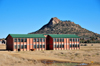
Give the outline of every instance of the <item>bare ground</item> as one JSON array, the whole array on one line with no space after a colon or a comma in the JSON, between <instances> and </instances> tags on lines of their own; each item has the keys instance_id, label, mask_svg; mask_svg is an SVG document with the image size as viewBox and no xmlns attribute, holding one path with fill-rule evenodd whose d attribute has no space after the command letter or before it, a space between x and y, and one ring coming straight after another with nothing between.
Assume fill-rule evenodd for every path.
<instances>
[{"instance_id":1,"label":"bare ground","mask_svg":"<svg viewBox=\"0 0 100 66\"><path fill-rule=\"evenodd\" d=\"M100 66L100 44L93 44L93 47L92 45L91 47L92 44L87 44L87 46L81 46L81 49L79 50L53 50L37 51L19 51L21 52L13 51L7 51L5 50L6 46L4 45L0 45L0 66L56 66L52 64L53 65L44 64L39 61L42 60L51 60L69 62L84 63L89 63L90 65L91 66ZM93 63L94 64L91 64L91 60ZM62 66L64 66L63 64Z\"/></svg>"}]
</instances>

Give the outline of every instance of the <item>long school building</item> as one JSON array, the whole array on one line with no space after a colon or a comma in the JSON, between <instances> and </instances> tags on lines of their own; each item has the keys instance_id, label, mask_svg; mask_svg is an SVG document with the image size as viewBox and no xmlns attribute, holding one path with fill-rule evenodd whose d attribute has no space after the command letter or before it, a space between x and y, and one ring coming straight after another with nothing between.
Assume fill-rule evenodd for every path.
<instances>
[{"instance_id":1,"label":"long school building","mask_svg":"<svg viewBox=\"0 0 100 66\"><path fill-rule=\"evenodd\" d=\"M6 48L7 50L16 51L30 51L31 49L40 50L69 50L76 49L80 49L80 42L79 44L80 40L79 37L77 35L71 34L9 34L6 39L7 40L6 44Z\"/></svg>"}]
</instances>

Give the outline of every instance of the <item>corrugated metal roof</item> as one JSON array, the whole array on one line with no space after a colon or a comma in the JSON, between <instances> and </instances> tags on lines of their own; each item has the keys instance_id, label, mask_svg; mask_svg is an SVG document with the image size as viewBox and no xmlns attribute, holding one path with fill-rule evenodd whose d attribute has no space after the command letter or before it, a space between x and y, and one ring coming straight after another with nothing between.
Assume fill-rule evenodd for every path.
<instances>
[{"instance_id":1,"label":"corrugated metal roof","mask_svg":"<svg viewBox=\"0 0 100 66\"><path fill-rule=\"evenodd\" d=\"M80 37L74 34L8 34L10 35L14 38L47 38L43 35L48 35L52 37L53 38L80 38Z\"/></svg>"},{"instance_id":2,"label":"corrugated metal roof","mask_svg":"<svg viewBox=\"0 0 100 66\"><path fill-rule=\"evenodd\" d=\"M44 38L46 37L42 34L8 34L10 35L14 38Z\"/></svg>"},{"instance_id":3,"label":"corrugated metal roof","mask_svg":"<svg viewBox=\"0 0 100 66\"><path fill-rule=\"evenodd\" d=\"M47 34L53 38L80 38L80 37L74 34Z\"/></svg>"}]
</instances>

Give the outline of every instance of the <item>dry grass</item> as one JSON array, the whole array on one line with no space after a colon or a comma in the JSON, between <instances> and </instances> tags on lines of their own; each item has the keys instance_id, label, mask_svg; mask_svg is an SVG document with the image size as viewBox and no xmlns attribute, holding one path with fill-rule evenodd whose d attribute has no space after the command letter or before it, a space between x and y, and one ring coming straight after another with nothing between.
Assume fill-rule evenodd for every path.
<instances>
[{"instance_id":1,"label":"dry grass","mask_svg":"<svg viewBox=\"0 0 100 66\"><path fill-rule=\"evenodd\" d=\"M44 60L42 59L49 60L63 61L70 62L82 62L91 63L92 60L94 63L94 64L99 65L100 61L100 44L93 44L93 46L90 45L92 44L87 44L87 46L81 46L81 49L79 50L55 50L39 51L23 51L19 52L11 51L5 51L6 46L4 45L0 45L0 66L58 66L56 65L47 65L46 63L46 65L40 62L40 60ZM62 66L65 66L65 64L62 64Z\"/></svg>"}]
</instances>

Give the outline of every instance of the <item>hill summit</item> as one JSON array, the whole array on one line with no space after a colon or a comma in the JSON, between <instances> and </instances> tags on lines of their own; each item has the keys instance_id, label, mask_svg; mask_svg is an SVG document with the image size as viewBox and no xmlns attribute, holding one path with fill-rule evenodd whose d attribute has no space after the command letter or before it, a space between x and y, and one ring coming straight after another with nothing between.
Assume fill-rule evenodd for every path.
<instances>
[{"instance_id":1,"label":"hill summit","mask_svg":"<svg viewBox=\"0 0 100 66\"><path fill-rule=\"evenodd\" d=\"M81 37L81 38L85 38L96 37L100 37L100 35L96 33L93 32L81 27L80 25L76 24L75 23L68 20L64 21L62 21L56 17L52 18L51 18L49 22L41 28L35 32L28 33L31 34L75 34Z\"/></svg>"}]
</instances>

